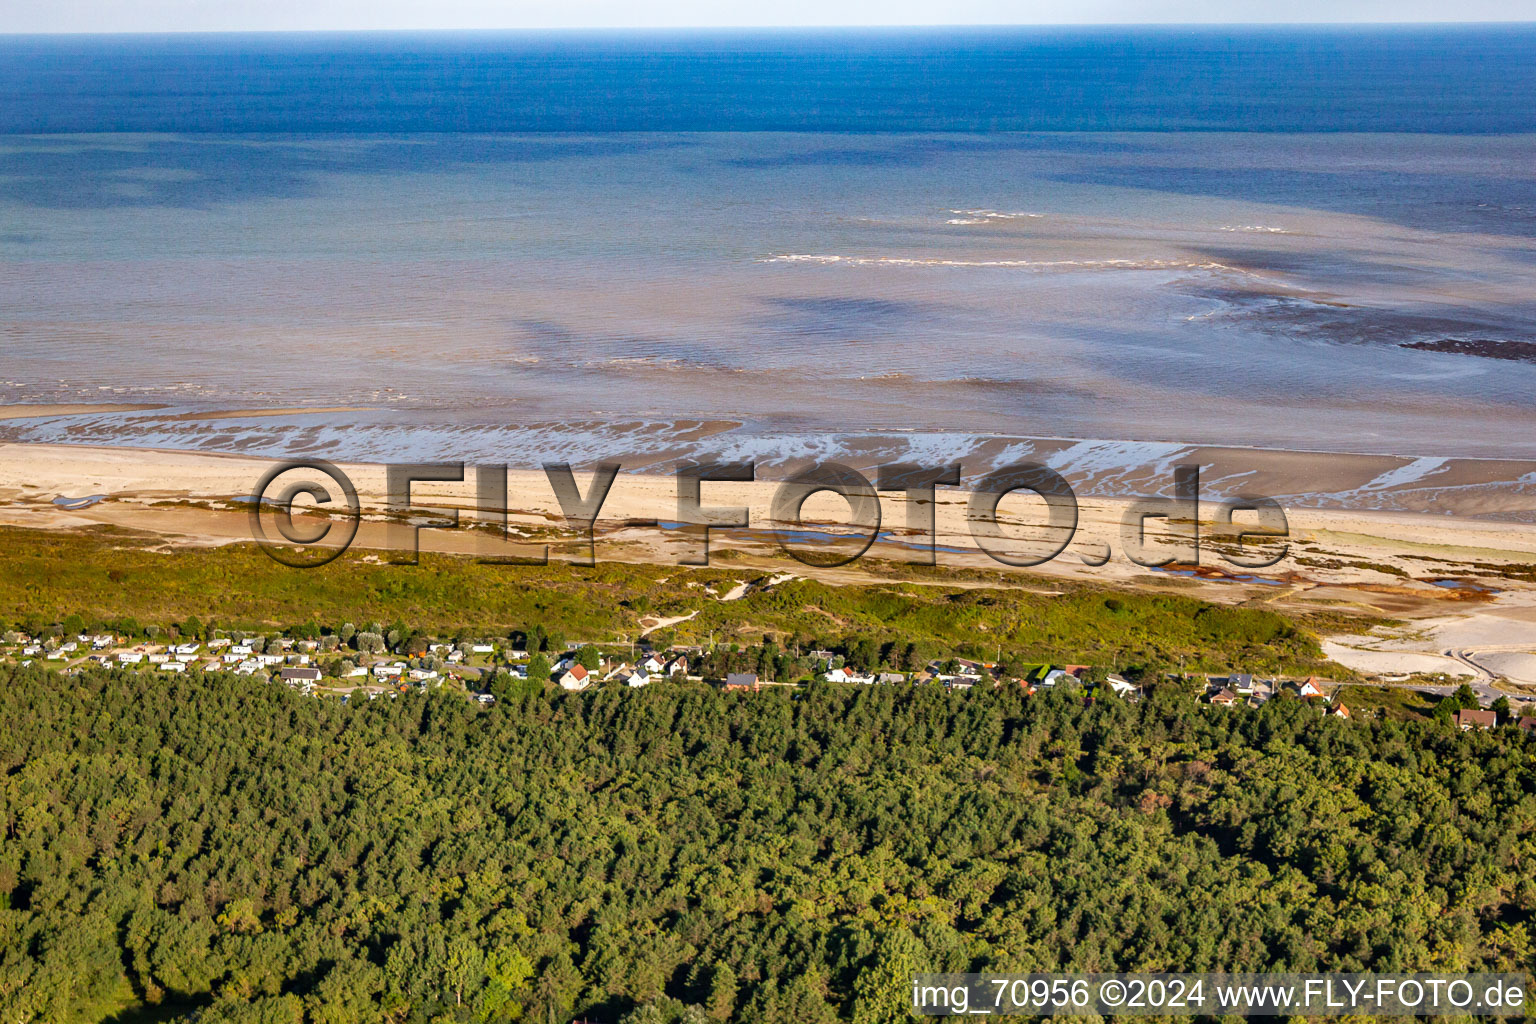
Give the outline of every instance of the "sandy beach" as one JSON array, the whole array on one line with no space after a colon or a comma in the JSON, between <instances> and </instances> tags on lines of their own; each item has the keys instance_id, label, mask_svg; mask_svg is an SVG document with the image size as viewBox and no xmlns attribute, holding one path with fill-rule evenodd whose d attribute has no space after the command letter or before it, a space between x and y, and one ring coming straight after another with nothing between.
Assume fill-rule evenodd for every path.
<instances>
[{"instance_id":1,"label":"sandy beach","mask_svg":"<svg viewBox=\"0 0 1536 1024\"><path fill-rule=\"evenodd\" d=\"M1335 637L1329 656L1358 671L1383 676L1446 672L1536 680L1536 585L1528 581L1536 556L1536 527L1454 516L1288 507L1289 551L1273 567L1251 570L1231 564L1207 543L1198 563L1149 570L1126 557L1122 527L1130 499L1082 499L1078 529L1059 556L1041 565L1014 570L979 549L964 489L940 488L934 504L936 560L940 566L1013 572L1021 586L1061 579L1188 593L1223 603L1264 605L1299 611L1330 609L1391 617L1406 624L1369 637ZM76 530L105 525L139 532L170 547L250 542L248 500L275 460L206 453L125 448L0 444L0 524L25 528ZM750 482L705 482L700 493L704 506L748 508L750 529L713 531L712 549L736 548L749 564L797 571L849 583L888 577L894 566L922 558L927 538L909 528L910 505L903 492L881 492L882 532L863 560L837 568L806 567L788 557L778 542L786 538L801 552L824 552L828 536L847 528L848 503L826 492L807 500L798 525L772 520L775 480ZM548 544L556 561L584 548L564 517L550 481L542 471L508 471L507 541L470 525L498 521L479 509L473 468L462 482L417 483L412 490L412 522L431 523L434 509L458 509L460 529L423 529L418 536L422 550L481 555L537 554ZM691 544L678 530L677 480L671 476L621 472L603 504L595 527L597 559L676 564ZM385 511L386 469L374 464L340 464L358 493L363 516L353 548L382 550L399 544ZM1016 495L1003 500L997 515L1008 543L1041 546L1061 538L1042 529L1044 503ZM1184 525L1149 519L1149 554L1157 555ZM574 479L584 495L591 493L592 473L577 471ZM326 480L308 471L293 471L281 480Z\"/></svg>"}]
</instances>

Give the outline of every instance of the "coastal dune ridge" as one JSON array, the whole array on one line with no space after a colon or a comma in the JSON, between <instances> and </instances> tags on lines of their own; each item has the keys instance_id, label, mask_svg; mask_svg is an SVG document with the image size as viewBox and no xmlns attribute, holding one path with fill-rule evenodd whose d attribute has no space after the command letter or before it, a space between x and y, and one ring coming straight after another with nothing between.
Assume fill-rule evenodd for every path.
<instances>
[{"instance_id":1,"label":"coastal dune ridge","mask_svg":"<svg viewBox=\"0 0 1536 1024\"><path fill-rule=\"evenodd\" d=\"M822 568L790 558L784 544L817 554L852 533L844 500L826 493L808 500L797 524L772 519L776 480L750 482L705 482L704 505L748 508L751 528L713 531L712 551L733 551L742 572L792 572L850 586L903 579L931 544L941 573L986 571L991 585L1039 587L1052 581L1187 593L1207 600L1297 612L1340 611L1392 618L1404 625L1368 637L1342 636L1329 640L1328 656L1359 671L1396 677L1415 671L1473 672L1445 653L1463 643L1536 652L1536 532L1525 523L1411 512L1287 505L1287 556L1266 569L1243 569L1224 560L1228 545L1206 543L1198 563L1150 569L1125 558L1122 527L1133 498L1079 494L1079 525L1065 551L1048 562L1019 570L999 563L977 547L965 489L942 488L935 494L933 538L909 528L910 506L903 492L883 492L881 534L863 558L842 567ZM252 456L138 448L0 443L0 527L76 531L109 528L167 551L252 542L252 490L279 459ZM493 510L482 509L472 466L461 483L415 483L410 523L429 527L446 508L459 511L459 528L420 530L419 550L475 558L536 556L547 547L553 563L586 556L587 537L566 519L543 470L509 470L505 538ZM677 564L692 547L672 525L678 513L676 478L653 471L619 473L592 529L598 561ZM359 493L362 517L349 557L375 558L395 549L383 464L341 463ZM1043 505L1022 495L1004 499L997 516L1007 539L1035 552L1064 539L1043 529ZM1377 456L1340 460L1349 479L1414 479L1420 470L1438 476L1458 470L1441 464L1401 473L1414 462ZM1148 552L1173 551L1189 524L1152 519L1147 527ZM1306 453L1274 453L1279 472L1307 472L1317 457ZM584 494L593 482L589 466L576 465L574 475ZM1201 516L1209 515L1211 494L1205 493Z\"/></svg>"}]
</instances>

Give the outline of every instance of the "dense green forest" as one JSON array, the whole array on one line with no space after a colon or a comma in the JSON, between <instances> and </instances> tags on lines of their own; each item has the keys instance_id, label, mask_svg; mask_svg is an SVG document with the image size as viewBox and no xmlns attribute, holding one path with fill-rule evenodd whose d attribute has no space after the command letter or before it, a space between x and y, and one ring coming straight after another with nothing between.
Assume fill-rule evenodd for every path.
<instances>
[{"instance_id":1,"label":"dense green forest","mask_svg":"<svg viewBox=\"0 0 1536 1024\"><path fill-rule=\"evenodd\" d=\"M1528 738L1512 729L1462 734L1438 722L1342 721L1284 697L1256 710L1209 708L1168 684L1137 705L1053 692L816 685L793 693L723 694L694 683L571 695L537 692L484 710L449 693L345 705L244 678L195 674L180 679L92 670L74 677L0 666L0 760L5 775L0 881L0 1020L24 1022L316 1022L622 1021L881 1022L902 1020L913 970L1530 969L1535 782Z\"/></svg>"}]
</instances>

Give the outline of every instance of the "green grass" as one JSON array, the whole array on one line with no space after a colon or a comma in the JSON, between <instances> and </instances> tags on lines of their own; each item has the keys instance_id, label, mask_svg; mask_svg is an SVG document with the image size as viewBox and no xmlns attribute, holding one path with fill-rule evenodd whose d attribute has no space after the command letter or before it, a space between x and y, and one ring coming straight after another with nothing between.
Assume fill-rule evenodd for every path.
<instances>
[{"instance_id":1,"label":"green grass","mask_svg":"<svg viewBox=\"0 0 1536 1024\"><path fill-rule=\"evenodd\" d=\"M1058 582L1056 595L1015 585L965 586L877 579L868 584L835 586L800 578L728 603L716 600L704 588L723 592L764 572L739 565L705 568L607 563L594 567L483 566L467 558L423 554L417 567L380 564L367 554L350 553L322 568L301 570L279 565L250 544L166 551L151 549L138 537L105 528L74 534L0 529L0 620L32 632L78 612L91 624L122 619L165 626L193 617L227 628L274 630L309 621L333 630L343 623L396 622L436 635L501 635L536 624L575 640L605 642L637 637L642 611L667 617L697 611L697 617L666 630L672 640L754 643L769 635L782 642L836 642L857 636L932 647L932 653L991 658L999 650L1032 660L1085 662L1127 668L1184 666L1191 670L1338 671L1321 657L1313 630L1345 624L1345 619L1298 619L1274 611L1219 606L1187 597ZM1348 628L1369 629L1370 622L1349 621Z\"/></svg>"},{"instance_id":2,"label":"green grass","mask_svg":"<svg viewBox=\"0 0 1536 1024\"><path fill-rule=\"evenodd\" d=\"M1342 701L1356 718L1374 717L1374 712L1380 711L1385 718L1398 721L1422 720L1430 718L1440 698L1406 687L1353 686L1341 687L1334 697L1335 701Z\"/></svg>"}]
</instances>

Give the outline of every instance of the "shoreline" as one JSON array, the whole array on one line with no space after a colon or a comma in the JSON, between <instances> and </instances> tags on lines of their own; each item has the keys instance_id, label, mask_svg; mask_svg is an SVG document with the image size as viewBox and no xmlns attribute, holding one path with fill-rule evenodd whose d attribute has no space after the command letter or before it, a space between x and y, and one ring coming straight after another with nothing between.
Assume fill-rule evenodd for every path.
<instances>
[{"instance_id":1,"label":"shoreline","mask_svg":"<svg viewBox=\"0 0 1536 1024\"><path fill-rule=\"evenodd\" d=\"M838 461L867 473L890 463L961 463L968 484L999 467L1039 461L1064 475L1080 497L1094 499L1169 494L1175 465L1200 465L1202 494L1216 500L1251 493L1273 496L1288 507L1348 512L1383 511L1536 524L1536 460L1511 457L1412 455L1146 440L1104 439L917 428L849 433L766 429L735 420L581 420L496 424L476 421L416 422L409 410L355 407L207 409L179 405L158 407L139 417L105 405L54 417L16 415L17 406L0 406L0 444L155 453L191 453L265 459L316 457L339 463L465 461L515 465L528 472L547 462L621 461L628 474L668 473L685 461L753 461L765 479L813 462ZM344 423L327 418L358 414Z\"/></svg>"},{"instance_id":2,"label":"shoreline","mask_svg":"<svg viewBox=\"0 0 1536 1024\"><path fill-rule=\"evenodd\" d=\"M1529 462L1536 470L1536 459L1524 459L1517 455L1469 455L1441 456L1420 452L1262 445L1239 443L1214 443L1170 437L1111 437L1033 432L1025 436L1014 432L971 429L903 428L884 426L869 429L868 435L923 436L956 434L982 441L1026 441L1069 445L1094 444L1156 445L1270 455L1396 459L1412 461L1443 458L1447 461L1478 463ZM423 412L444 411L427 408L363 405L323 406L268 406L230 407L228 402L213 402L208 409L168 402L149 403L0 403L0 420L46 419L114 413L177 410L155 419L180 421L322 415L361 412ZM56 444L63 446L233 455L240 458L242 454L124 444L108 445L84 442L4 442L0 443ZM858 432L809 427L798 430L776 429L763 431L768 436L805 433L858 437ZM687 422L707 424L718 432L747 428L746 421L715 418ZM639 417L619 417L627 423Z\"/></svg>"}]
</instances>

